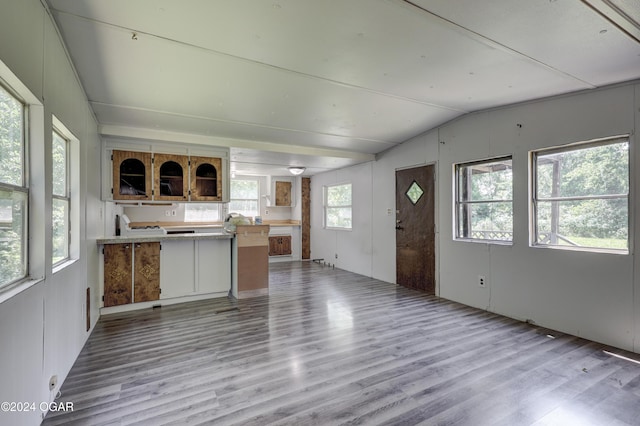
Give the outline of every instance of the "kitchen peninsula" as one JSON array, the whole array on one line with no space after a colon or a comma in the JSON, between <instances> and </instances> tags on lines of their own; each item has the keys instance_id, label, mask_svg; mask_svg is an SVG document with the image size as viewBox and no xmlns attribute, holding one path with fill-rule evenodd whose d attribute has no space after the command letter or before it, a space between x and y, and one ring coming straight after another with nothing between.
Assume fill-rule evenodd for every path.
<instances>
[{"instance_id":1,"label":"kitchen peninsula","mask_svg":"<svg viewBox=\"0 0 640 426\"><path fill-rule=\"evenodd\" d=\"M98 239L97 244L103 247L100 265L100 279L103 302L102 313L111 313L217 297L226 297L231 289L232 275L232 242L235 236L220 229L213 232L206 232L159 235L138 235L116 236Z\"/></svg>"}]
</instances>

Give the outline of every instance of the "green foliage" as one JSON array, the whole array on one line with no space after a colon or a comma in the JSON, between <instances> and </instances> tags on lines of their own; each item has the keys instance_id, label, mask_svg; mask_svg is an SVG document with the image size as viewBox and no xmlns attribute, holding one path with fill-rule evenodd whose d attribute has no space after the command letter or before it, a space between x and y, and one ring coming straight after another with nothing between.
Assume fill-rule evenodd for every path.
<instances>
[{"instance_id":1,"label":"green foliage","mask_svg":"<svg viewBox=\"0 0 640 426\"><path fill-rule=\"evenodd\" d=\"M510 239L504 237L513 231L513 207L511 202L513 193L512 172L512 163L511 159L507 159L486 163L474 164L462 167L458 170L460 186L458 192L460 199L463 203L460 206L459 218L464 219L464 208L471 222L468 237L483 239ZM496 232L502 235L496 238ZM475 202L468 204L464 202Z\"/></svg>"},{"instance_id":2,"label":"green foliage","mask_svg":"<svg viewBox=\"0 0 640 426\"><path fill-rule=\"evenodd\" d=\"M68 238L69 232L69 205L68 200L54 198L52 202L52 261L54 264L69 257L69 242Z\"/></svg>"},{"instance_id":3,"label":"green foliage","mask_svg":"<svg viewBox=\"0 0 640 426\"><path fill-rule=\"evenodd\" d=\"M231 193L229 207L229 212L239 213L247 217L259 215L259 181L250 179L232 179L230 185Z\"/></svg>"},{"instance_id":4,"label":"green foliage","mask_svg":"<svg viewBox=\"0 0 640 426\"><path fill-rule=\"evenodd\" d=\"M342 185L331 186L327 187L327 205L332 207L339 206L352 206L352 188L351 184L344 184Z\"/></svg>"},{"instance_id":5,"label":"green foliage","mask_svg":"<svg viewBox=\"0 0 640 426\"><path fill-rule=\"evenodd\" d=\"M20 278L24 275L24 240L23 236L25 231L24 218L26 211L26 194L12 189L0 189L0 286ZM0 86L0 183L19 187L23 185L23 124L24 110L23 105Z\"/></svg>"},{"instance_id":6,"label":"green foliage","mask_svg":"<svg viewBox=\"0 0 640 426\"><path fill-rule=\"evenodd\" d=\"M20 278L24 275L24 246L23 235L25 228L24 216L26 203L26 194L18 192L8 191L0 189L0 286Z\"/></svg>"},{"instance_id":7,"label":"green foliage","mask_svg":"<svg viewBox=\"0 0 640 426\"><path fill-rule=\"evenodd\" d=\"M68 142L60 136L57 132L53 132L52 147L52 163L53 185L53 194L64 197L68 196L67 183L67 166Z\"/></svg>"},{"instance_id":8,"label":"green foliage","mask_svg":"<svg viewBox=\"0 0 640 426\"><path fill-rule=\"evenodd\" d=\"M325 226L332 228L345 228L350 229L352 226L352 184L343 184L341 185L330 186L326 187L326 204L325 208L326 220Z\"/></svg>"},{"instance_id":9,"label":"green foliage","mask_svg":"<svg viewBox=\"0 0 640 426\"><path fill-rule=\"evenodd\" d=\"M254 200L259 198L259 182L256 180L250 180L232 179L230 183L231 197L229 198L236 199L254 199Z\"/></svg>"},{"instance_id":10,"label":"green foliage","mask_svg":"<svg viewBox=\"0 0 640 426\"><path fill-rule=\"evenodd\" d=\"M558 213L558 233L576 242L589 240L591 245L601 241L596 247L606 248L611 246L610 240L622 240L626 242L623 248L627 248L628 230L628 202L627 195L629 191L629 142L620 142L568 151L539 155L537 161L537 188L538 198L577 197L596 197L591 199L579 200L538 201L538 228L540 233L550 232L555 208ZM600 196L612 196L620 194L620 197L610 199L596 198Z\"/></svg>"},{"instance_id":11,"label":"green foliage","mask_svg":"<svg viewBox=\"0 0 640 426\"><path fill-rule=\"evenodd\" d=\"M23 151L22 147L23 139L23 105L19 102L0 86L0 182L18 186L22 186L22 163Z\"/></svg>"}]
</instances>

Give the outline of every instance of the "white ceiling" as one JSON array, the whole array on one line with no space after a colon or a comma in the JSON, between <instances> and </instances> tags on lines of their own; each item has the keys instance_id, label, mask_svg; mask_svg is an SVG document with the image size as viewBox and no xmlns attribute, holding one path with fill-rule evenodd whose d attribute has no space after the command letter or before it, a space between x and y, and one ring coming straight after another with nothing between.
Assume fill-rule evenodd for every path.
<instances>
[{"instance_id":1,"label":"white ceiling","mask_svg":"<svg viewBox=\"0 0 640 426\"><path fill-rule=\"evenodd\" d=\"M289 165L306 165L308 175L373 159L374 155L463 114L492 107L612 84L640 78L640 3L636 0L411 0L108 0L47 0L98 120L103 138L167 140L232 147L232 167L238 174L283 174Z\"/></svg>"}]
</instances>

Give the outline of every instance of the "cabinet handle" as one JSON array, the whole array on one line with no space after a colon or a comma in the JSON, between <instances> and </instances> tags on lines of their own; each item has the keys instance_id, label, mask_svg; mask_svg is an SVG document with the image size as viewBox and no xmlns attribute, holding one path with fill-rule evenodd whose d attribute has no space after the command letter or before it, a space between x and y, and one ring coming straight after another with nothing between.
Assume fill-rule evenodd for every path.
<instances>
[{"instance_id":1,"label":"cabinet handle","mask_svg":"<svg viewBox=\"0 0 640 426\"><path fill-rule=\"evenodd\" d=\"M135 244L136 249L137 248L140 248L142 246L140 245L142 244L139 243Z\"/></svg>"},{"instance_id":2,"label":"cabinet handle","mask_svg":"<svg viewBox=\"0 0 640 426\"><path fill-rule=\"evenodd\" d=\"M125 245L124 248L126 250L130 249L129 248L129 245Z\"/></svg>"}]
</instances>

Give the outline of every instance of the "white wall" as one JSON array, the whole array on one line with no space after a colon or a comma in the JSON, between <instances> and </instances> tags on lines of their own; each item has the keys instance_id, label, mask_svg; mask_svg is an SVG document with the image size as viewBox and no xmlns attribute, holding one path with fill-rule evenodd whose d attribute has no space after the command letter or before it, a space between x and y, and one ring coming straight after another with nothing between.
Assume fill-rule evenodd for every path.
<instances>
[{"instance_id":1,"label":"white wall","mask_svg":"<svg viewBox=\"0 0 640 426\"><path fill-rule=\"evenodd\" d=\"M476 114L440 128L440 139L444 143L440 151L440 218L452 217L452 163L509 154L513 155L514 181L514 244L510 246L455 242L450 237L453 233L451 220L441 220L442 237L440 241L440 293L443 297L524 320L529 319L537 324L627 349L634 349L634 263L632 255L593 253L530 247L528 239L528 152L536 149L596 138L629 133L634 131L634 85L617 87ZM486 275L488 283L487 289L476 286L477 275Z\"/></svg>"},{"instance_id":2,"label":"white wall","mask_svg":"<svg viewBox=\"0 0 640 426\"><path fill-rule=\"evenodd\" d=\"M354 215L369 217L362 225L354 220L354 230L338 243L335 233L321 229L321 208L314 207L312 213L312 257L328 257L341 247L350 247L349 263L336 263L339 267L395 283L395 215L387 215L387 208L394 208L394 173L396 169L436 162L438 172L436 206L438 294L445 298L522 320L530 320L540 325L640 353L640 284L634 276L640 262L634 254L625 255L581 252L528 246L529 212L528 153L532 150L602 137L631 133L632 177L631 233L633 246L640 247L640 227L634 225L640 223L640 210L635 207L640 196L640 188L635 183L640 167L640 152L635 145L637 138L634 133L640 126L640 84L628 84L471 114L426 133L380 155L375 162L314 176L312 180L312 206L322 206L321 185L337 183L357 176L357 190L354 183L354 194L367 194L362 200L354 200ZM453 241L452 200L453 163L507 155L513 155L514 179L514 243L509 246ZM487 276L487 288L477 286L477 275ZM370 174L363 173L369 167Z\"/></svg>"},{"instance_id":3,"label":"white wall","mask_svg":"<svg viewBox=\"0 0 640 426\"><path fill-rule=\"evenodd\" d=\"M91 323L93 327L98 317L98 259L95 238L102 233L102 204L99 198L100 184L100 142L95 121L81 86L76 78L51 18L39 0L1 0L0 5L0 77L10 84L19 80L42 107L33 107L30 117L31 196L30 201L30 270L37 283L0 303L0 378L0 401L47 402L52 400L89 335L85 328L85 298L87 286L91 289ZM79 217L74 223L80 234L77 261L53 273L51 265L51 133L52 115L56 116L79 141L79 186L77 196L71 201L78 206ZM40 423L43 413L38 409L34 412L18 413L0 413L0 424L35 425ZM51 393L48 388L49 377L58 375L58 386Z\"/></svg>"},{"instance_id":4,"label":"white wall","mask_svg":"<svg viewBox=\"0 0 640 426\"><path fill-rule=\"evenodd\" d=\"M368 276L372 276L372 217L372 163L367 163L356 166L312 176L311 187L311 214L311 259L324 259L325 262L333 264L337 267ZM360 208L353 208L352 224L353 230L329 230L323 228L323 186L335 184L352 183L352 203Z\"/></svg>"}]
</instances>

